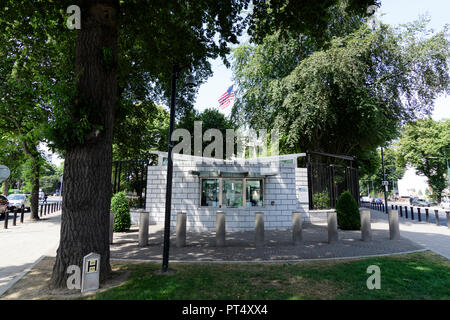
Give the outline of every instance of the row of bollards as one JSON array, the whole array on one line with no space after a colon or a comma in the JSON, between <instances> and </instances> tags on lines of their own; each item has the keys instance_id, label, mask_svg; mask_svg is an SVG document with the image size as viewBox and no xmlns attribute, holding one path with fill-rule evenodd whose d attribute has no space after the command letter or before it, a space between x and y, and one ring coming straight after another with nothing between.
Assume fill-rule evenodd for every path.
<instances>
[{"instance_id":1,"label":"row of bollards","mask_svg":"<svg viewBox=\"0 0 450 320\"><path fill-rule=\"evenodd\" d=\"M397 211L400 217L407 219L415 220L416 216L419 222L423 222L423 216L420 208L416 208L417 217L415 214L413 206L409 206L409 211L407 206L395 205L391 205L391 210ZM384 212L385 208L383 204L369 203L361 203L364 207ZM435 220L435 224L440 227L439 213L439 209L434 209ZM429 208L425 208L425 222L430 224L430 215ZM446 215L447 225L450 229L450 211L445 211Z\"/></svg>"},{"instance_id":2,"label":"row of bollards","mask_svg":"<svg viewBox=\"0 0 450 320\"><path fill-rule=\"evenodd\" d=\"M45 214L44 215L52 213L60 210L62 206L62 202L57 202L53 203L47 204L40 206L40 216L41 218L43 213ZM13 226L17 226L17 221L19 210L20 212L20 223L24 223L24 207L20 208L22 209L14 208L12 219L13 217ZM9 219L10 213L12 212L7 211L5 212L4 229L8 229Z\"/></svg>"},{"instance_id":3,"label":"row of bollards","mask_svg":"<svg viewBox=\"0 0 450 320\"><path fill-rule=\"evenodd\" d=\"M292 240L294 244L298 245L303 243L303 225L302 212L292 212ZM185 212L181 212L177 214L176 225L176 247L186 247L186 225L187 217ZM370 210L365 208L360 209L361 227L361 241L372 241L372 236ZM226 223L225 212L219 210L216 214L216 247L224 247L226 235L225 228ZM254 242L256 247L264 247L264 213L260 212L255 212L254 233ZM337 213L334 211L327 211L327 220L328 243L332 243L338 241L339 237L337 219ZM141 211L140 215L139 234L139 246L143 247L148 245L149 212ZM400 239L398 212L394 210L389 210L389 231L391 240L396 240Z\"/></svg>"}]
</instances>

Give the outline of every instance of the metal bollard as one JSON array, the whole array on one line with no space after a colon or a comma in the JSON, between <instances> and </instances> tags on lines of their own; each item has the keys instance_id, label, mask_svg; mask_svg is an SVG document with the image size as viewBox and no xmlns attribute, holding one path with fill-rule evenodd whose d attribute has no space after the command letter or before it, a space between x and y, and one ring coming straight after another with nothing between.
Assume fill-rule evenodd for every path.
<instances>
[{"instance_id":1,"label":"metal bollard","mask_svg":"<svg viewBox=\"0 0 450 320\"><path fill-rule=\"evenodd\" d=\"M40 208L40 217L42 217L43 211L43 205L41 205Z\"/></svg>"},{"instance_id":2,"label":"metal bollard","mask_svg":"<svg viewBox=\"0 0 450 320\"><path fill-rule=\"evenodd\" d=\"M439 216L439 212L436 208L434 211L435 211L435 215L436 223L437 226L440 226Z\"/></svg>"},{"instance_id":3,"label":"metal bollard","mask_svg":"<svg viewBox=\"0 0 450 320\"><path fill-rule=\"evenodd\" d=\"M226 231L226 219L225 212L221 211L217 211L216 216L216 246L219 247L224 247L225 245Z\"/></svg>"},{"instance_id":4,"label":"metal bollard","mask_svg":"<svg viewBox=\"0 0 450 320\"><path fill-rule=\"evenodd\" d=\"M20 219L22 224L24 220L24 208L22 208L21 211L21 218Z\"/></svg>"},{"instance_id":5,"label":"metal bollard","mask_svg":"<svg viewBox=\"0 0 450 320\"><path fill-rule=\"evenodd\" d=\"M389 226L390 240L399 240L400 238L400 234L398 216L398 212L397 212L394 210L389 210Z\"/></svg>"},{"instance_id":6,"label":"metal bollard","mask_svg":"<svg viewBox=\"0 0 450 320\"><path fill-rule=\"evenodd\" d=\"M365 209L360 210L361 228L361 240L364 241L371 241L372 239L371 225L370 216L370 210Z\"/></svg>"},{"instance_id":7,"label":"metal bollard","mask_svg":"<svg viewBox=\"0 0 450 320\"><path fill-rule=\"evenodd\" d=\"M45 204L44 207L44 217L47 213L47 204Z\"/></svg>"},{"instance_id":8,"label":"metal bollard","mask_svg":"<svg viewBox=\"0 0 450 320\"><path fill-rule=\"evenodd\" d=\"M395 205L391 204L391 209L394 210L394 206Z\"/></svg>"},{"instance_id":9,"label":"metal bollard","mask_svg":"<svg viewBox=\"0 0 450 320\"><path fill-rule=\"evenodd\" d=\"M400 217L403 217L402 206L399 206L399 211Z\"/></svg>"},{"instance_id":10,"label":"metal bollard","mask_svg":"<svg viewBox=\"0 0 450 320\"><path fill-rule=\"evenodd\" d=\"M398 210L398 205L395 205L395 210Z\"/></svg>"},{"instance_id":11,"label":"metal bollard","mask_svg":"<svg viewBox=\"0 0 450 320\"><path fill-rule=\"evenodd\" d=\"M4 225L4 229L8 229L8 228L9 212L7 211L5 211L5 216Z\"/></svg>"},{"instance_id":12,"label":"metal bollard","mask_svg":"<svg viewBox=\"0 0 450 320\"><path fill-rule=\"evenodd\" d=\"M417 211L418 217L418 221L422 221L421 216L420 208L417 208L418 213Z\"/></svg>"},{"instance_id":13,"label":"metal bollard","mask_svg":"<svg viewBox=\"0 0 450 320\"><path fill-rule=\"evenodd\" d=\"M186 219L187 217L185 212L180 212L177 214L176 227L176 246L179 247L185 247L186 245Z\"/></svg>"},{"instance_id":14,"label":"metal bollard","mask_svg":"<svg viewBox=\"0 0 450 320\"><path fill-rule=\"evenodd\" d=\"M413 209L415 208L411 207L411 220L414 220L414 213Z\"/></svg>"},{"instance_id":15,"label":"metal bollard","mask_svg":"<svg viewBox=\"0 0 450 320\"><path fill-rule=\"evenodd\" d=\"M408 219L408 209L406 205L405 208L405 218Z\"/></svg>"},{"instance_id":16,"label":"metal bollard","mask_svg":"<svg viewBox=\"0 0 450 320\"><path fill-rule=\"evenodd\" d=\"M425 208L426 220L427 224L428 223L430 222L429 217L429 209L427 208Z\"/></svg>"},{"instance_id":17,"label":"metal bollard","mask_svg":"<svg viewBox=\"0 0 450 320\"><path fill-rule=\"evenodd\" d=\"M17 214L17 207L14 211L13 220L13 226L16 226Z\"/></svg>"},{"instance_id":18,"label":"metal bollard","mask_svg":"<svg viewBox=\"0 0 450 320\"><path fill-rule=\"evenodd\" d=\"M296 244L300 244L303 242L302 223L303 223L302 218L302 212L293 212L292 215L292 225L293 239L293 243Z\"/></svg>"},{"instance_id":19,"label":"metal bollard","mask_svg":"<svg viewBox=\"0 0 450 320\"><path fill-rule=\"evenodd\" d=\"M139 210L140 214L139 229L139 240L138 244L140 247L144 247L148 245L148 238L149 218L149 212L147 212L143 210Z\"/></svg>"},{"instance_id":20,"label":"metal bollard","mask_svg":"<svg viewBox=\"0 0 450 320\"><path fill-rule=\"evenodd\" d=\"M328 235L328 243L330 243L335 242L339 240L337 225L337 213L334 211L329 211L328 213L327 211L327 215Z\"/></svg>"},{"instance_id":21,"label":"metal bollard","mask_svg":"<svg viewBox=\"0 0 450 320\"><path fill-rule=\"evenodd\" d=\"M256 212L255 215L255 243L256 247L263 247L264 245L264 213L260 212Z\"/></svg>"}]
</instances>

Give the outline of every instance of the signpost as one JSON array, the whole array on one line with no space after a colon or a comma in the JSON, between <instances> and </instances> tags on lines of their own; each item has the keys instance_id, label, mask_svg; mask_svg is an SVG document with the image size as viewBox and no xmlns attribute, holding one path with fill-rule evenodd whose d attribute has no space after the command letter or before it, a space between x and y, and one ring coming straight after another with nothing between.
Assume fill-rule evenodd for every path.
<instances>
[{"instance_id":1,"label":"signpost","mask_svg":"<svg viewBox=\"0 0 450 320\"><path fill-rule=\"evenodd\" d=\"M0 165L0 183L4 181L9 178L10 174L10 169L7 167L3 165Z\"/></svg>"}]
</instances>

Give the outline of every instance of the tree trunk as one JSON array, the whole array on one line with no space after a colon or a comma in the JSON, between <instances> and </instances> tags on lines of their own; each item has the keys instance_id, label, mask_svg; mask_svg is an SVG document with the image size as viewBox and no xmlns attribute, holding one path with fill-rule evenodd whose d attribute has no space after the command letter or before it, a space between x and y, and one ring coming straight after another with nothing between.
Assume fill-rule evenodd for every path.
<instances>
[{"instance_id":1,"label":"tree trunk","mask_svg":"<svg viewBox=\"0 0 450 320\"><path fill-rule=\"evenodd\" d=\"M40 169L39 158L33 157L31 166L32 170L32 186L33 186L31 195L30 206L31 209L30 220L35 221L39 220L39 190L40 184L39 180L40 176Z\"/></svg>"},{"instance_id":2,"label":"tree trunk","mask_svg":"<svg viewBox=\"0 0 450 320\"><path fill-rule=\"evenodd\" d=\"M7 179L3 182L3 195L7 196L9 191L9 178Z\"/></svg>"},{"instance_id":3,"label":"tree trunk","mask_svg":"<svg viewBox=\"0 0 450 320\"><path fill-rule=\"evenodd\" d=\"M81 1L81 28L78 32L76 47L75 73L79 75L78 86L78 101L87 101L94 109L95 114L89 122L102 126L99 130L95 129L86 138L84 144L66 149L63 179L63 199L60 241L51 281L51 287L65 287L67 279L66 269L70 265L77 265L81 267L83 257L91 252L95 252L101 255L100 268L100 281L104 281L109 275L111 270L109 262L110 253L109 248L109 217L112 188L111 183L112 161L112 142L114 111L118 100L117 84L117 49L118 35L116 19L119 13L119 0L92 0L90 1Z\"/></svg>"}]
</instances>

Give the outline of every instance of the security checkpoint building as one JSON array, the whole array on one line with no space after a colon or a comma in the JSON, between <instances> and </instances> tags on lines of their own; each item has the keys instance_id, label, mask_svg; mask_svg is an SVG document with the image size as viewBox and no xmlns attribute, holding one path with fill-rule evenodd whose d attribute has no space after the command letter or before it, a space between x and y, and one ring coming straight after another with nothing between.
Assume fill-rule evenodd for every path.
<instances>
[{"instance_id":1,"label":"security checkpoint building","mask_svg":"<svg viewBox=\"0 0 450 320\"><path fill-rule=\"evenodd\" d=\"M177 212L185 212L187 217L187 230L194 231L216 231L216 211L223 211L226 215L226 229L232 231L254 230L255 212L264 212L264 223L266 229L290 229L292 225L292 212L303 212L303 219L307 224L316 218L321 219L317 213L313 214L309 209L307 168L297 168L297 161L299 157L305 157L305 153L288 155L232 160L225 160L178 154L174 154L173 163L173 176L171 229L175 228ZM146 200L145 209L149 212L151 224L164 225L165 213L165 200L167 169L167 152L157 152L158 158L156 165L148 166L147 177Z\"/></svg>"}]
</instances>

